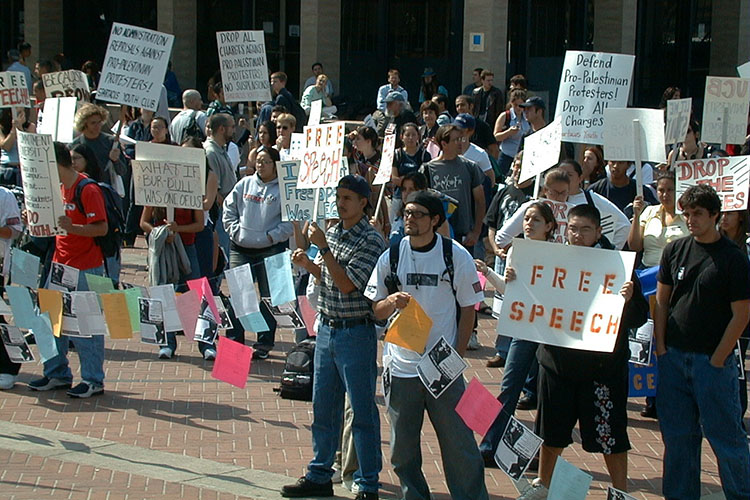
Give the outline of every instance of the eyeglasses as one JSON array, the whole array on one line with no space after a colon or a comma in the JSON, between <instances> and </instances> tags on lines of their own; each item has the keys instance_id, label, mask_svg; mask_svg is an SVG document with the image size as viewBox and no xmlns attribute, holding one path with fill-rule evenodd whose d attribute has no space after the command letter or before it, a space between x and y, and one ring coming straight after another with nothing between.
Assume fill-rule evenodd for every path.
<instances>
[{"instance_id":1,"label":"eyeglasses","mask_svg":"<svg viewBox=\"0 0 750 500\"><path fill-rule=\"evenodd\" d=\"M468 142L468 139L465 137L458 137L454 139L452 139L452 142L460 143L464 143Z\"/></svg>"},{"instance_id":2,"label":"eyeglasses","mask_svg":"<svg viewBox=\"0 0 750 500\"><path fill-rule=\"evenodd\" d=\"M404 219L410 218L412 217L417 220L421 219L426 216L429 216L429 212L425 212L413 210L407 210L409 209L405 210L404 211Z\"/></svg>"}]
</instances>

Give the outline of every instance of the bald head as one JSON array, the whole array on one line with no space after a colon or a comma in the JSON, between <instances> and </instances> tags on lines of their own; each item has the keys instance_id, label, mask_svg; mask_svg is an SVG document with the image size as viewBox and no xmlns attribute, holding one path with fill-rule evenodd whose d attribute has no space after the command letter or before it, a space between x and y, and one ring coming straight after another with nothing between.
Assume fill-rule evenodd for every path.
<instances>
[{"instance_id":1,"label":"bald head","mask_svg":"<svg viewBox=\"0 0 750 500\"><path fill-rule=\"evenodd\" d=\"M183 92L182 97L184 108L196 110L200 110L202 106L202 101L200 93L194 89L188 89Z\"/></svg>"}]
</instances>

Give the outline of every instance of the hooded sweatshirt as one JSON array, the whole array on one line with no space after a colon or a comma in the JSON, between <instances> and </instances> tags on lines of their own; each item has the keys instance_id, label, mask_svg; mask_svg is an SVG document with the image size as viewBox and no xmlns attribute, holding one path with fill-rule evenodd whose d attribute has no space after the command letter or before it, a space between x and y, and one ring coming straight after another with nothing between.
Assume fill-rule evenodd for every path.
<instances>
[{"instance_id":1,"label":"hooded sweatshirt","mask_svg":"<svg viewBox=\"0 0 750 500\"><path fill-rule=\"evenodd\" d=\"M243 177L234 187L224 201L222 223L232 242L241 247L257 249L266 248L289 239L293 233L293 225L289 222L281 222L281 204L277 177L266 183L261 180L259 174Z\"/></svg>"}]
</instances>

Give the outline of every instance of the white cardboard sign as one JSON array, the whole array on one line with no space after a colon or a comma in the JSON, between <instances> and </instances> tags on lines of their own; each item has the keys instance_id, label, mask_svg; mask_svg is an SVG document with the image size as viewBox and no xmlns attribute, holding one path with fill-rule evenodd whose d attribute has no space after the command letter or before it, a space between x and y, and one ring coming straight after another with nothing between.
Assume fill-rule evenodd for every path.
<instances>
[{"instance_id":1,"label":"white cardboard sign","mask_svg":"<svg viewBox=\"0 0 750 500\"><path fill-rule=\"evenodd\" d=\"M719 144L743 144L746 137L748 110L750 106L750 78L717 77L707 76L704 99L703 120L700 139L704 142ZM727 124L723 123L726 113ZM726 136L723 135L726 127Z\"/></svg>"},{"instance_id":2,"label":"white cardboard sign","mask_svg":"<svg viewBox=\"0 0 750 500\"><path fill-rule=\"evenodd\" d=\"M51 135L27 133L18 131L18 148L29 231L32 236L52 236L66 233L57 226L58 218L65 215L62 199L61 187L53 144Z\"/></svg>"},{"instance_id":3,"label":"white cardboard sign","mask_svg":"<svg viewBox=\"0 0 750 500\"><path fill-rule=\"evenodd\" d=\"M554 121L536 132L524 138L524 151L521 170L519 178L519 183L523 183L557 164L559 160L561 145L562 129L560 117L556 117Z\"/></svg>"},{"instance_id":4,"label":"white cardboard sign","mask_svg":"<svg viewBox=\"0 0 750 500\"><path fill-rule=\"evenodd\" d=\"M108 44L101 76L96 96L98 100L144 108L153 111L157 109L174 39L173 35L119 23L113 23Z\"/></svg>"},{"instance_id":5,"label":"white cardboard sign","mask_svg":"<svg viewBox=\"0 0 750 500\"><path fill-rule=\"evenodd\" d=\"M631 85L635 56L622 54L578 51L566 51L558 94L555 116L562 118L562 141L590 144L603 144L604 111L609 107L626 108Z\"/></svg>"},{"instance_id":6,"label":"white cardboard sign","mask_svg":"<svg viewBox=\"0 0 750 500\"><path fill-rule=\"evenodd\" d=\"M497 329L509 336L539 343L588 351L613 352L625 302L619 291L623 284L630 280L636 253L518 239L514 239L510 265L516 270L517 279L507 284Z\"/></svg>"},{"instance_id":7,"label":"white cardboard sign","mask_svg":"<svg viewBox=\"0 0 750 500\"><path fill-rule=\"evenodd\" d=\"M44 112L43 119L39 128L39 133L51 135L54 141L69 143L73 142L74 122L77 101L77 97L57 97L53 98L46 98L44 102Z\"/></svg>"},{"instance_id":8,"label":"white cardboard sign","mask_svg":"<svg viewBox=\"0 0 750 500\"><path fill-rule=\"evenodd\" d=\"M730 211L747 209L748 205L747 195L750 190L750 156L738 156L732 157L679 161L675 162L676 187L675 199L678 200L688 187L700 184L708 184L714 188L722 201L722 211Z\"/></svg>"},{"instance_id":9,"label":"white cardboard sign","mask_svg":"<svg viewBox=\"0 0 750 500\"><path fill-rule=\"evenodd\" d=\"M740 78L750 78L750 61L747 62L737 67L737 71Z\"/></svg>"},{"instance_id":10,"label":"white cardboard sign","mask_svg":"<svg viewBox=\"0 0 750 500\"><path fill-rule=\"evenodd\" d=\"M187 165L197 165L200 169L200 176L204 181L201 185L200 194L205 196L206 160L205 150L201 148L192 148L138 141L136 144L136 160L163 161L167 161Z\"/></svg>"},{"instance_id":11,"label":"white cardboard sign","mask_svg":"<svg viewBox=\"0 0 750 500\"><path fill-rule=\"evenodd\" d=\"M659 109L631 108L614 109L609 107L604 114L604 155L608 160L617 161L634 161L639 158L641 161L666 162L664 138L664 118L663 111ZM633 121L635 119L639 120L640 140L640 151L636 153Z\"/></svg>"},{"instance_id":12,"label":"white cardboard sign","mask_svg":"<svg viewBox=\"0 0 750 500\"><path fill-rule=\"evenodd\" d=\"M312 102L311 105L309 117L307 125L312 126L319 125L322 114L323 100L319 99Z\"/></svg>"},{"instance_id":13,"label":"white cardboard sign","mask_svg":"<svg viewBox=\"0 0 750 500\"><path fill-rule=\"evenodd\" d=\"M85 102L90 100L90 90L86 74L78 70L68 70L59 72L45 73L42 77L45 93L47 98L69 97L75 97L80 101ZM45 102L45 111L47 106Z\"/></svg>"},{"instance_id":14,"label":"white cardboard sign","mask_svg":"<svg viewBox=\"0 0 750 500\"><path fill-rule=\"evenodd\" d=\"M25 74L21 72L0 72L0 108L25 107L31 107L30 98L27 84Z\"/></svg>"},{"instance_id":15,"label":"white cardboard sign","mask_svg":"<svg viewBox=\"0 0 750 500\"><path fill-rule=\"evenodd\" d=\"M201 175L199 166L190 164L184 164L168 161L134 160L131 163L132 167L135 204L142 206L165 207L199 210L203 210L203 195L201 194L202 186L205 186L205 178Z\"/></svg>"},{"instance_id":16,"label":"white cardboard sign","mask_svg":"<svg viewBox=\"0 0 750 500\"><path fill-rule=\"evenodd\" d=\"M384 137L382 155L378 170L374 179L373 180L373 185L383 185L391 180L392 169L395 151L395 144L396 134L389 134Z\"/></svg>"},{"instance_id":17,"label":"white cardboard sign","mask_svg":"<svg viewBox=\"0 0 750 500\"><path fill-rule=\"evenodd\" d=\"M689 126L689 122L692 110L692 98L687 98L683 99L672 99L667 101L666 125L665 128L664 140L665 144L676 144L684 142L685 137Z\"/></svg>"},{"instance_id":18,"label":"white cardboard sign","mask_svg":"<svg viewBox=\"0 0 750 500\"><path fill-rule=\"evenodd\" d=\"M271 100L271 95L269 77L263 31L243 30L245 31L224 31L216 33L224 95L227 102L261 101L265 102Z\"/></svg>"},{"instance_id":19,"label":"white cardboard sign","mask_svg":"<svg viewBox=\"0 0 750 500\"><path fill-rule=\"evenodd\" d=\"M280 199L282 210L282 221L311 221L313 216L315 189L311 188L297 188L297 180L301 163L298 159L294 161L283 161L277 162L277 175L279 182ZM326 219L333 219L338 218L336 203L336 186L329 186L319 190L318 221L319 225ZM339 175L342 177L348 174L348 163L345 157Z\"/></svg>"},{"instance_id":20,"label":"white cardboard sign","mask_svg":"<svg viewBox=\"0 0 750 500\"><path fill-rule=\"evenodd\" d=\"M302 188L319 187L335 187L340 179L345 135L345 122L335 122L334 123L309 127L304 127L305 143L305 149L302 159L298 179L298 187Z\"/></svg>"}]
</instances>

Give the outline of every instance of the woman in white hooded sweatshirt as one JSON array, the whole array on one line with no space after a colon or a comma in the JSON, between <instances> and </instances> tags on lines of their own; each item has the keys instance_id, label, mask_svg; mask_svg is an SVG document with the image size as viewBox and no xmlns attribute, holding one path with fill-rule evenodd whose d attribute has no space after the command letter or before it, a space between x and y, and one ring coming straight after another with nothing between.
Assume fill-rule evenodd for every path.
<instances>
[{"instance_id":1,"label":"woman in white hooded sweatshirt","mask_svg":"<svg viewBox=\"0 0 750 500\"><path fill-rule=\"evenodd\" d=\"M230 267L233 268L250 263L254 279L258 284L261 296L266 297L270 296L267 278L263 262L266 257L283 252L287 249L289 239L293 233L292 223L281 221L281 205L277 175L276 162L280 160L278 151L270 148L260 147L256 154L256 173L241 179L234 187L224 201L222 223L230 239ZM269 327L269 331L259 332L253 355L254 359L265 359L274 345L276 322L271 312L265 304L261 302L260 311ZM234 332L228 336L242 342L244 338L244 329L241 324L234 324Z\"/></svg>"}]
</instances>

